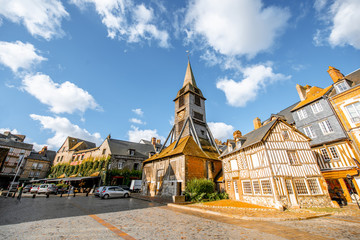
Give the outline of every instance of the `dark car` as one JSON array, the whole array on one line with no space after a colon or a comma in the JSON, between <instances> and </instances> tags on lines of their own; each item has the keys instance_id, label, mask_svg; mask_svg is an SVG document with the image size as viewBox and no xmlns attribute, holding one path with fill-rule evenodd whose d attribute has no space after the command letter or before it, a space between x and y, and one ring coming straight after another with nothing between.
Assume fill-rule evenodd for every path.
<instances>
[{"instance_id":1,"label":"dark car","mask_svg":"<svg viewBox=\"0 0 360 240\"><path fill-rule=\"evenodd\" d=\"M118 186L125 190L130 191L130 190L129 186L125 185L120 185Z\"/></svg>"}]
</instances>

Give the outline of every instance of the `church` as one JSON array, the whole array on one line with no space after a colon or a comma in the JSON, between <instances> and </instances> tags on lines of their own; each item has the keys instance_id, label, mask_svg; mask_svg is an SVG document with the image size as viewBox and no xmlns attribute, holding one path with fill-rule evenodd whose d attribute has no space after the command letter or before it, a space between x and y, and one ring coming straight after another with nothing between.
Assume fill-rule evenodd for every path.
<instances>
[{"instance_id":1,"label":"church","mask_svg":"<svg viewBox=\"0 0 360 240\"><path fill-rule=\"evenodd\" d=\"M178 92L174 100L175 106L175 113L174 124L167 138L159 152L143 162L142 190L142 194L153 196L181 196L185 190L187 181L196 178L204 178L214 180L222 174L222 163L218 158L220 153L213 136L206 122L205 101L206 100L196 83L189 60L187 67L185 76L182 88Z\"/></svg>"}]
</instances>

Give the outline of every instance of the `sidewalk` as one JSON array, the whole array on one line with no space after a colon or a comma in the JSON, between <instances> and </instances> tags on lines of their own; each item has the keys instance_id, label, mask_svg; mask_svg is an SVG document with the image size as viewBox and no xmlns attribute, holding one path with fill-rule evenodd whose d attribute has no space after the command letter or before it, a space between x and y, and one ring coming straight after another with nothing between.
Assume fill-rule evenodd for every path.
<instances>
[{"instance_id":1,"label":"sidewalk","mask_svg":"<svg viewBox=\"0 0 360 240\"><path fill-rule=\"evenodd\" d=\"M186 205L169 203L168 206L180 209L193 211L220 216L232 218L245 220L264 221L280 221L299 220L303 220L321 217L332 216L330 215L346 212L342 209L327 208L323 209L315 209L318 211L313 211L313 209L298 209L282 211L275 209L252 204L237 201L229 200L222 200L220 201L209 202L203 203L195 203ZM356 210L359 212L356 214L360 214L360 210ZM353 212L354 207L350 212Z\"/></svg>"}]
</instances>

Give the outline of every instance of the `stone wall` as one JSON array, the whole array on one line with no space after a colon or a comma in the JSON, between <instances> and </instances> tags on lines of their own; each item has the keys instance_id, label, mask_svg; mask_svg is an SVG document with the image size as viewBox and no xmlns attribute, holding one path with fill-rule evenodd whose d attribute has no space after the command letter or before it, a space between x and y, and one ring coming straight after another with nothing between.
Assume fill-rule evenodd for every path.
<instances>
[{"instance_id":1,"label":"stone wall","mask_svg":"<svg viewBox=\"0 0 360 240\"><path fill-rule=\"evenodd\" d=\"M302 208L309 208L313 207L318 208L330 207L334 207L330 199L327 195L321 195L317 196L298 196L298 203L301 209Z\"/></svg>"}]
</instances>

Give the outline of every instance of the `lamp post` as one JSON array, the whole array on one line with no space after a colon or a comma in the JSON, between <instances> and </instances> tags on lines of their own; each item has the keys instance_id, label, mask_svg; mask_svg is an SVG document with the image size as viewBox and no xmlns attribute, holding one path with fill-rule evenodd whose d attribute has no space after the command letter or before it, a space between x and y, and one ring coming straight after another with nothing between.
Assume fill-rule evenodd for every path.
<instances>
[{"instance_id":1,"label":"lamp post","mask_svg":"<svg viewBox=\"0 0 360 240\"><path fill-rule=\"evenodd\" d=\"M358 206L359 210L360 208L360 206L354 191L353 192L354 187L352 182L352 178L354 178L349 174L347 174L347 180L350 187L350 194L354 194L354 197Z\"/></svg>"}]
</instances>

